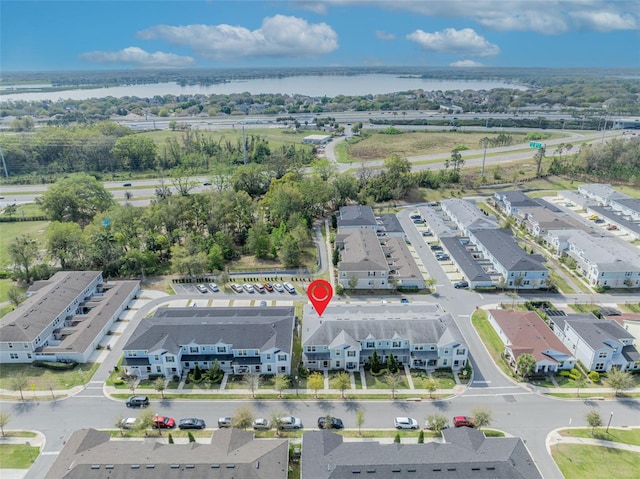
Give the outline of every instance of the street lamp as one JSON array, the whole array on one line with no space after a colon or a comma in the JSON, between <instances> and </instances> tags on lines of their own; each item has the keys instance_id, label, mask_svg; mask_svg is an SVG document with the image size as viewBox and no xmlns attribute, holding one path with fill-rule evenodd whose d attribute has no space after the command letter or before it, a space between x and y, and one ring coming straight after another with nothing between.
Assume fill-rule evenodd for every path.
<instances>
[{"instance_id":1,"label":"street lamp","mask_svg":"<svg viewBox=\"0 0 640 479\"><path fill-rule=\"evenodd\" d=\"M613 411L611 411L610 416L606 430L607 435L609 430L609 429L612 419L613 415Z\"/></svg>"},{"instance_id":2,"label":"street lamp","mask_svg":"<svg viewBox=\"0 0 640 479\"><path fill-rule=\"evenodd\" d=\"M296 391L296 396L298 396L298 376L296 376L298 375L294 376L295 385Z\"/></svg>"}]
</instances>

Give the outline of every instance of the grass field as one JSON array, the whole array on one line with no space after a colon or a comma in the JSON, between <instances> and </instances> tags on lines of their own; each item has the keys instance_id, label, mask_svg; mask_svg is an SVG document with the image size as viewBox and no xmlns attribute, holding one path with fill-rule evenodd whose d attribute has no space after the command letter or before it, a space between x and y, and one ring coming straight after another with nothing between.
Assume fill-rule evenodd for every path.
<instances>
[{"instance_id":1,"label":"grass field","mask_svg":"<svg viewBox=\"0 0 640 479\"><path fill-rule=\"evenodd\" d=\"M28 469L38 456L40 452L39 448L22 444L0 444L0 469Z\"/></svg>"},{"instance_id":2,"label":"grass field","mask_svg":"<svg viewBox=\"0 0 640 479\"><path fill-rule=\"evenodd\" d=\"M594 439L617 442L633 445L640 446L640 429L636 428L630 429L610 428L608 434L605 428L596 428L592 436L590 428L582 428L580 429L570 429L560 430L559 432L561 436L570 437L574 437Z\"/></svg>"},{"instance_id":3,"label":"grass field","mask_svg":"<svg viewBox=\"0 0 640 479\"><path fill-rule=\"evenodd\" d=\"M73 371L54 371L39 367L35 367L29 364L3 364L0 370L0 389L6 389L11 390L12 379L15 375L20 373L24 374L27 379L28 387L22 392L27 399L33 384L35 390L42 391L52 389L69 389L73 387L87 383L91 378L97 369L99 365L98 363L88 363L83 365L78 365Z\"/></svg>"},{"instance_id":4,"label":"grass field","mask_svg":"<svg viewBox=\"0 0 640 479\"><path fill-rule=\"evenodd\" d=\"M505 362L501 355L504 350L504 345L502 341L491 325L488 321L486 312L482 310L476 310L473 314L471 318L473 325L495 363L509 376L512 376L512 371Z\"/></svg>"},{"instance_id":5,"label":"grass field","mask_svg":"<svg viewBox=\"0 0 640 479\"><path fill-rule=\"evenodd\" d=\"M640 454L623 450L596 446L572 444L560 444L551 448L552 455L565 479L604 479L608 478L623 479L637 479L640 468Z\"/></svg>"},{"instance_id":6,"label":"grass field","mask_svg":"<svg viewBox=\"0 0 640 479\"><path fill-rule=\"evenodd\" d=\"M8 294L8 290L16 284L10 279L0 279L0 302L4 302L9 300ZM26 291L26 287L19 286L20 291Z\"/></svg>"},{"instance_id":7,"label":"grass field","mask_svg":"<svg viewBox=\"0 0 640 479\"><path fill-rule=\"evenodd\" d=\"M0 268L6 267L10 261L8 250L9 245L20 235L33 235L38 244L43 244L44 235L49 222L47 221L24 221L26 222L2 223L0 229Z\"/></svg>"}]
</instances>

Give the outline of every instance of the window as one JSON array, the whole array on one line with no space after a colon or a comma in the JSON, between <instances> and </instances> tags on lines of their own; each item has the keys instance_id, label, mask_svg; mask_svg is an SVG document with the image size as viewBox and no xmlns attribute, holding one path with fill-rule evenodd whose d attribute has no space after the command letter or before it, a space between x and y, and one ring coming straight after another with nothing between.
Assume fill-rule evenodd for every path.
<instances>
[{"instance_id":1,"label":"window","mask_svg":"<svg viewBox=\"0 0 640 479\"><path fill-rule=\"evenodd\" d=\"M607 353L605 352L601 352L598 354L598 358L605 358L607 357Z\"/></svg>"},{"instance_id":2,"label":"window","mask_svg":"<svg viewBox=\"0 0 640 479\"><path fill-rule=\"evenodd\" d=\"M341 367L340 365L340 361L336 361L336 368L340 368Z\"/></svg>"},{"instance_id":3,"label":"window","mask_svg":"<svg viewBox=\"0 0 640 479\"><path fill-rule=\"evenodd\" d=\"M444 365L442 366L446 366L448 364L448 360L446 359L444 359L442 364Z\"/></svg>"},{"instance_id":4,"label":"window","mask_svg":"<svg viewBox=\"0 0 640 479\"><path fill-rule=\"evenodd\" d=\"M593 369L598 370L603 370L604 368L604 363L596 363L595 368Z\"/></svg>"},{"instance_id":5,"label":"window","mask_svg":"<svg viewBox=\"0 0 640 479\"><path fill-rule=\"evenodd\" d=\"M461 349L457 349L456 352L457 355L464 355L466 351L464 348L459 348Z\"/></svg>"},{"instance_id":6,"label":"window","mask_svg":"<svg viewBox=\"0 0 640 479\"><path fill-rule=\"evenodd\" d=\"M347 356L350 357L355 357L356 355L356 351L347 351Z\"/></svg>"},{"instance_id":7,"label":"window","mask_svg":"<svg viewBox=\"0 0 640 479\"><path fill-rule=\"evenodd\" d=\"M444 352L444 354L449 354L449 349L445 349Z\"/></svg>"},{"instance_id":8,"label":"window","mask_svg":"<svg viewBox=\"0 0 640 479\"><path fill-rule=\"evenodd\" d=\"M8 343L8 347L11 348L13 348L13 344L12 343Z\"/></svg>"},{"instance_id":9,"label":"window","mask_svg":"<svg viewBox=\"0 0 640 479\"><path fill-rule=\"evenodd\" d=\"M170 363L171 363L175 362L175 358L172 356L166 356L165 358L165 362Z\"/></svg>"},{"instance_id":10,"label":"window","mask_svg":"<svg viewBox=\"0 0 640 479\"><path fill-rule=\"evenodd\" d=\"M335 355L338 356L342 355L341 354L341 353L338 349L336 352L335 350Z\"/></svg>"},{"instance_id":11,"label":"window","mask_svg":"<svg viewBox=\"0 0 640 479\"><path fill-rule=\"evenodd\" d=\"M368 276L373 277L371 276L375 277L376 275L375 271L369 271L368 274Z\"/></svg>"},{"instance_id":12,"label":"window","mask_svg":"<svg viewBox=\"0 0 640 479\"><path fill-rule=\"evenodd\" d=\"M316 350L316 346L308 346L307 349L308 352L315 352Z\"/></svg>"},{"instance_id":13,"label":"window","mask_svg":"<svg viewBox=\"0 0 640 479\"><path fill-rule=\"evenodd\" d=\"M271 354L267 354L266 357L267 360L271 360Z\"/></svg>"},{"instance_id":14,"label":"window","mask_svg":"<svg viewBox=\"0 0 640 479\"><path fill-rule=\"evenodd\" d=\"M277 357L277 360L280 361L286 361L287 359L287 355L283 354L279 354Z\"/></svg>"},{"instance_id":15,"label":"window","mask_svg":"<svg viewBox=\"0 0 640 479\"><path fill-rule=\"evenodd\" d=\"M393 341L392 346L393 348L397 348L401 347L401 342L399 341Z\"/></svg>"},{"instance_id":16,"label":"window","mask_svg":"<svg viewBox=\"0 0 640 479\"><path fill-rule=\"evenodd\" d=\"M154 359L155 361L159 361L159 355L154 355Z\"/></svg>"},{"instance_id":17,"label":"window","mask_svg":"<svg viewBox=\"0 0 640 479\"><path fill-rule=\"evenodd\" d=\"M16 353L10 353L10 359L18 359L18 354Z\"/></svg>"},{"instance_id":18,"label":"window","mask_svg":"<svg viewBox=\"0 0 640 479\"><path fill-rule=\"evenodd\" d=\"M223 353L226 352L226 347L224 346L218 346L217 348L217 352L219 353Z\"/></svg>"},{"instance_id":19,"label":"window","mask_svg":"<svg viewBox=\"0 0 640 479\"><path fill-rule=\"evenodd\" d=\"M190 352L193 353L197 353L199 352L199 348L197 346L195 347L190 347Z\"/></svg>"},{"instance_id":20,"label":"window","mask_svg":"<svg viewBox=\"0 0 640 479\"><path fill-rule=\"evenodd\" d=\"M375 343L373 342L367 342L366 344L366 348L373 348L375 347Z\"/></svg>"}]
</instances>

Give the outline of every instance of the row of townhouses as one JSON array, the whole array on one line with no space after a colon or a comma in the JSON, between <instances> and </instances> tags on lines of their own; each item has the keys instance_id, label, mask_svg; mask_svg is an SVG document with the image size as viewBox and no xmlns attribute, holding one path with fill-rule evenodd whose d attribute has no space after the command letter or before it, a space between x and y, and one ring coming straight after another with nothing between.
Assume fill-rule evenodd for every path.
<instances>
[{"instance_id":1,"label":"row of townhouses","mask_svg":"<svg viewBox=\"0 0 640 479\"><path fill-rule=\"evenodd\" d=\"M35 360L88 362L101 341L130 302L138 294L140 286L138 281L105 281L99 271L62 271L53 275L49 280L36 282L28 291L29 297L13 311L0 318L0 363L29 363Z\"/></svg>"}]
</instances>

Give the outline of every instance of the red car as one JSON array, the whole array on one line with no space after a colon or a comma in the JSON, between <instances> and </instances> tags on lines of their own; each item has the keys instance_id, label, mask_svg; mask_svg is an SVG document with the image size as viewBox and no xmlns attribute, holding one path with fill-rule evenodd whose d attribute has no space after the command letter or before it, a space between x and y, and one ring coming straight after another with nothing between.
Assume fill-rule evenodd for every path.
<instances>
[{"instance_id":1,"label":"red car","mask_svg":"<svg viewBox=\"0 0 640 479\"><path fill-rule=\"evenodd\" d=\"M162 416L154 416L152 421L153 421L152 428L167 429L174 428L176 425L174 418Z\"/></svg>"},{"instance_id":2,"label":"red car","mask_svg":"<svg viewBox=\"0 0 640 479\"><path fill-rule=\"evenodd\" d=\"M264 286L265 290L269 292L272 292L274 289L271 283L267 282L265 282L263 286Z\"/></svg>"},{"instance_id":3,"label":"red car","mask_svg":"<svg viewBox=\"0 0 640 479\"><path fill-rule=\"evenodd\" d=\"M453 423L454 427L469 427L474 428L475 426L475 421L473 417L465 416L454 416L453 419Z\"/></svg>"},{"instance_id":4,"label":"red car","mask_svg":"<svg viewBox=\"0 0 640 479\"><path fill-rule=\"evenodd\" d=\"M612 224L611 224L606 227L607 230L617 230L617 226Z\"/></svg>"}]
</instances>

